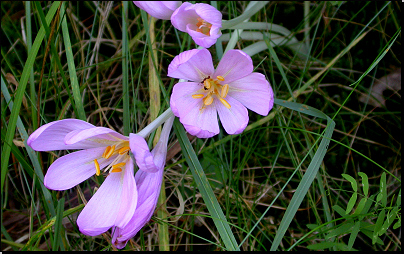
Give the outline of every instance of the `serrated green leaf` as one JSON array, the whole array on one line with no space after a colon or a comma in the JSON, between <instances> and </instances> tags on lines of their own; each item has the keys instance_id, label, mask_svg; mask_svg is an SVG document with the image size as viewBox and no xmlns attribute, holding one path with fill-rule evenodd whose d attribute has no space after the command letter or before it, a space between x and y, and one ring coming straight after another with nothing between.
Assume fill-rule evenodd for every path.
<instances>
[{"instance_id":1,"label":"serrated green leaf","mask_svg":"<svg viewBox=\"0 0 404 254\"><path fill-rule=\"evenodd\" d=\"M354 191L357 192L357 183L355 179L351 176L346 174L342 174L342 178L343 177L350 182Z\"/></svg>"},{"instance_id":2,"label":"serrated green leaf","mask_svg":"<svg viewBox=\"0 0 404 254\"><path fill-rule=\"evenodd\" d=\"M376 221L373 233L372 240L372 244L375 244L378 236L378 232L379 232L383 224L384 218L385 218L385 214L386 210L383 209L378 216L377 221Z\"/></svg>"},{"instance_id":3,"label":"serrated green leaf","mask_svg":"<svg viewBox=\"0 0 404 254\"><path fill-rule=\"evenodd\" d=\"M368 196L369 186L368 180L368 176L364 173L363 172L359 172L358 175L361 176L362 180L363 188L363 192L365 196Z\"/></svg>"},{"instance_id":4,"label":"serrated green leaf","mask_svg":"<svg viewBox=\"0 0 404 254\"><path fill-rule=\"evenodd\" d=\"M348 250L351 250L356 239L360 229L360 221L357 221L354 226L350 235L348 243Z\"/></svg>"},{"instance_id":5,"label":"serrated green leaf","mask_svg":"<svg viewBox=\"0 0 404 254\"><path fill-rule=\"evenodd\" d=\"M346 209L345 214L349 214L353 208L356 203L357 199L357 194L355 191L351 197L349 201Z\"/></svg>"}]
</instances>

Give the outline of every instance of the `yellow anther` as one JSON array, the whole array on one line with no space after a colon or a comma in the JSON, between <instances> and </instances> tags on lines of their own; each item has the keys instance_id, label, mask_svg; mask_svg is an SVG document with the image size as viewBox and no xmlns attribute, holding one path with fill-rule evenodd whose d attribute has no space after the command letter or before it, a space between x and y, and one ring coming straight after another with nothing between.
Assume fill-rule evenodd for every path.
<instances>
[{"instance_id":1,"label":"yellow anther","mask_svg":"<svg viewBox=\"0 0 404 254\"><path fill-rule=\"evenodd\" d=\"M203 101L205 105L209 105L213 103L213 98L210 94L205 98L204 99Z\"/></svg>"},{"instance_id":2,"label":"yellow anther","mask_svg":"<svg viewBox=\"0 0 404 254\"><path fill-rule=\"evenodd\" d=\"M115 173L122 172L122 169L120 168L115 168L110 171L111 173Z\"/></svg>"},{"instance_id":3,"label":"yellow anther","mask_svg":"<svg viewBox=\"0 0 404 254\"><path fill-rule=\"evenodd\" d=\"M106 147L103 153L102 157L105 158L106 158L106 156L111 148L111 146L107 146L109 147Z\"/></svg>"},{"instance_id":4,"label":"yellow anther","mask_svg":"<svg viewBox=\"0 0 404 254\"><path fill-rule=\"evenodd\" d=\"M96 170L96 175L99 176L100 174L100 166L97 160L98 159L94 159L94 162Z\"/></svg>"},{"instance_id":5,"label":"yellow anther","mask_svg":"<svg viewBox=\"0 0 404 254\"><path fill-rule=\"evenodd\" d=\"M226 84L222 86L220 95L222 98L226 98L227 94L228 94L229 86L230 85Z\"/></svg>"},{"instance_id":6,"label":"yellow anther","mask_svg":"<svg viewBox=\"0 0 404 254\"><path fill-rule=\"evenodd\" d=\"M119 149L118 153L121 155L127 153L130 149L130 147L126 146L124 147L123 147L120 149Z\"/></svg>"},{"instance_id":7,"label":"yellow anther","mask_svg":"<svg viewBox=\"0 0 404 254\"><path fill-rule=\"evenodd\" d=\"M112 166L112 170L113 169L119 168L125 166L126 163L125 162L121 162L121 163L116 164Z\"/></svg>"},{"instance_id":8,"label":"yellow anther","mask_svg":"<svg viewBox=\"0 0 404 254\"><path fill-rule=\"evenodd\" d=\"M202 98L205 96L202 94L195 94L191 96L193 97L191 98L196 99Z\"/></svg>"},{"instance_id":9,"label":"yellow anther","mask_svg":"<svg viewBox=\"0 0 404 254\"><path fill-rule=\"evenodd\" d=\"M222 98L219 97L219 99L224 106L229 109L231 108L231 106L227 101Z\"/></svg>"},{"instance_id":10,"label":"yellow anther","mask_svg":"<svg viewBox=\"0 0 404 254\"><path fill-rule=\"evenodd\" d=\"M104 158L107 159L109 159L112 155L115 150L115 145L113 145L106 154Z\"/></svg>"},{"instance_id":11,"label":"yellow anther","mask_svg":"<svg viewBox=\"0 0 404 254\"><path fill-rule=\"evenodd\" d=\"M220 76L217 76L217 80L224 81L225 80L224 77Z\"/></svg>"},{"instance_id":12,"label":"yellow anther","mask_svg":"<svg viewBox=\"0 0 404 254\"><path fill-rule=\"evenodd\" d=\"M210 81L207 79L204 81L204 86L208 89L210 89L211 85Z\"/></svg>"}]
</instances>

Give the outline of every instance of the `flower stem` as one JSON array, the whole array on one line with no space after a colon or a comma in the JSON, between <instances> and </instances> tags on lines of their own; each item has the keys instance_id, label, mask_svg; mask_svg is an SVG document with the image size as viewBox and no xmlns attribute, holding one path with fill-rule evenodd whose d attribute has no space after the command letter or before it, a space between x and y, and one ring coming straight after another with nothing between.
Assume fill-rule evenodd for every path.
<instances>
[{"instance_id":1,"label":"flower stem","mask_svg":"<svg viewBox=\"0 0 404 254\"><path fill-rule=\"evenodd\" d=\"M152 122L144 128L139 132L137 134L144 138L145 138L157 128L161 125L168 119L174 115L171 109L172 108L169 108L164 112Z\"/></svg>"}]
</instances>

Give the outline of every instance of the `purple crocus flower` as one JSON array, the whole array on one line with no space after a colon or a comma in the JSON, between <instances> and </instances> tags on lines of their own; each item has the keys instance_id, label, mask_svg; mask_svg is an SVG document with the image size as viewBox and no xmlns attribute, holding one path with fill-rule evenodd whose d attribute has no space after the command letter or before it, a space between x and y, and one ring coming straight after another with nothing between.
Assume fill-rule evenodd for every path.
<instances>
[{"instance_id":1,"label":"purple crocus flower","mask_svg":"<svg viewBox=\"0 0 404 254\"><path fill-rule=\"evenodd\" d=\"M137 188L134 176L134 165L129 153L131 149L136 161L139 161L143 169L152 172L147 165L151 159L145 158L141 148L147 142L138 135L124 136L113 130L103 127L97 127L84 121L75 119L65 119L46 124L37 129L27 140L27 144L36 151L45 151L79 149L81 150L63 156L54 161L48 170L44 178L44 184L48 189L57 190L64 190L72 188L95 174L100 175L104 170L106 177L103 183L81 212L77 220L78 227L83 234L94 236L103 233L113 226L124 227L131 219L136 209L138 200ZM138 142L140 150L133 150Z\"/></svg>"},{"instance_id":2,"label":"purple crocus flower","mask_svg":"<svg viewBox=\"0 0 404 254\"><path fill-rule=\"evenodd\" d=\"M135 180L137 185L138 201L135 213L133 215L129 223L123 227L117 226L112 229L112 244L116 247L120 249L125 247L129 239L135 236L140 229L150 220L155 210L160 192L167 151L167 145L169 134L173 124L174 116L171 116L165 123L159 141L151 152L147 149L144 149L145 157L153 159L153 164L149 164L149 171L141 170L138 171L135 176ZM154 173L150 173L153 169L157 171ZM129 137L136 136L137 135L133 134ZM147 145L142 147L147 148ZM142 170L141 166L138 167Z\"/></svg>"},{"instance_id":3,"label":"purple crocus flower","mask_svg":"<svg viewBox=\"0 0 404 254\"><path fill-rule=\"evenodd\" d=\"M168 76L175 78L189 80L192 82L182 82L178 83L174 86L170 101L170 105L173 112L179 119L189 133L200 138L206 138L211 137L219 133L219 127L217 119L217 112L224 128L228 134L240 134L246 127L249 120L247 108L261 115L267 115L273 106L274 96L271 86L263 74L259 73L253 72L252 58L240 50L230 50L226 52L215 70L213 64L210 52L206 49L194 49L181 53L173 59L168 68Z\"/></svg>"},{"instance_id":4,"label":"purple crocus flower","mask_svg":"<svg viewBox=\"0 0 404 254\"><path fill-rule=\"evenodd\" d=\"M186 32L190 35L197 45L208 48L215 44L217 40L222 34L220 29L222 26L222 13L212 6L208 4L200 3L193 4L188 2L184 2L179 8L175 10L171 17L171 21L174 27L183 32Z\"/></svg>"},{"instance_id":5,"label":"purple crocus flower","mask_svg":"<svg viewBox=\"0 0 404 254\"><path fill-rule=\"evenodd\" d=\"M170 20L171 16L176 9L181 5L182 1L133 1L134 4L141 9L145 11L153 17L158 18L156 19Z\"/></svg>"}]
</instances>

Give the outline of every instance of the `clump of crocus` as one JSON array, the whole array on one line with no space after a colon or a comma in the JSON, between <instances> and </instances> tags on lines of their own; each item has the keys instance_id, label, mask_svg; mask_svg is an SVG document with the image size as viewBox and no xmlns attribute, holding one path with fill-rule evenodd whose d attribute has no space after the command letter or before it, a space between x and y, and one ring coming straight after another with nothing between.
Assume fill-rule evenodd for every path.
<instances>
[{"instance_id":1,"label":"clump of crocus","mask_svg":"<svg viewBox=\"0 0 404 254\"><path fill-rule=\"evenodd\" d=\"M137 139L136 144L141 144L144 155L144 158L151 158L152 162L147 164L148 170L144 170L143 166L139 165L139 171L135 174L135 179L137 186L138 200L136 209L129 223L125 227L115 226L112 231L113 235L112 240L112 244L116 247L121 249L121 248L125 247L129 239L135 236L140 229L150 220L155 210L160 192L167 151L167 145L169 134L173 124L174 116L171 116L165 123L159 140L154 149L150 152L143 138L135 134L130 135L131 138Z\"/></svg>"},{"instance_id":2,"label":"clump of crocus","mask_svg":"<svg viewBox=\"0 0 404 254\"><path fill-rule=\"evenodd\" d=\"M171 16L176 9L181 5L182 1L133 1L134 4L141 9L145 11L153 17L158 18L156 19L170 20Z\"/></svg>"},{"instance_id":3,"label":"clump of crocus","mask_svg":"<svg viewBox=\"0 0 404 254\"><path fill-rule=\"evenodd\" d=\"M80 231L84 234L94 236L103 233L113 226L125 227L133 217L138 203L138 191L134 175L134 164L129 152L133 153L136 162L141 165L141 169L150 172L158 171L147 164L154 163L153 158L143 151L148 148L143 136L132 134L128 137L108 128L95 126L87 122L75 119L65 119L46 124L30 135L27 144L36 151L43 151L81 149L80 150L63 156L54 161L48 170L44 178L44 185L48 188L54 190L65 190L73 187L94 175L106 175L105 180L87 204L78 217L77 222Z\"/></svg>"},{"instance_id":4,"label":"clump of crocus","mask_svg":"<svg viewBox=\"0 0 404 254\"><path fill-rule=\"evenodd\" d=\"M206 138L211 137L219 133L219 127L217 117L217 113L224 128L228 134L240 134L246 127L249 120L247 108L261 115L267 115L273 106L274 96L271 86L262 73L253 72L252 58L240 50L230 50L224 54L215 71L210 52L206 49L196 49L187 51L181 53L173 59L168 68L168 76L175 78L188 80L192 82L182 82L178 83L174 86L170 101L170 105L173 112L179 119L189 133L200 138Z\"/></svg>"},{"instance_id":5,"label":"clump of crocus","mask_svg":"<svg viewBox=\"0 0 404 254\"><path fill-rule=\"evenodd\" d=\"M183 32L186 32L190 35L197 45L208 48L215 44L218 38L222 35L221 31L222 23L222 13L212 6L208 4L200 3L192 4L188 2L184 2L179 8L175 10L171 17L171 21L174 27Z\"/></svg>"}]
</instances>

